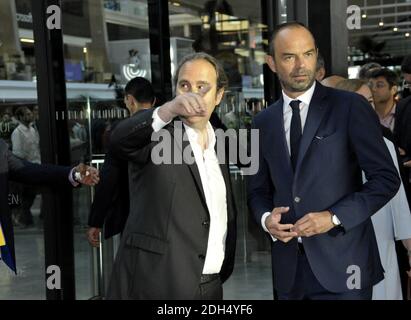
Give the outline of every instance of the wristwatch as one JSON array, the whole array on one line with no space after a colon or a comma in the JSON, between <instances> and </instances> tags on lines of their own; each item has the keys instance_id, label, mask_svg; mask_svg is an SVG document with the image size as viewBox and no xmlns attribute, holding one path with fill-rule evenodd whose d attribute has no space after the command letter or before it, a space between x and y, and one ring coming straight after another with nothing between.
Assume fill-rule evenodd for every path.
<instances>
[{"instance_id":1,"label":"wristwatch","mask_svg":"<svg viewBox=\"0 0 411 320\"><path fill-rule=\"evenodd\" d=\"M332 214L332 222L334 225L335 226L340 226L341 224L341 222L335 214Z\"/></svg>"},{"instance_id":2,"label":"wristwatch","mask_svg":"<svg viewBox=\"0 0 411 320\"><path fill-rule=\"evenodd\" d=\"M82 179L82 176L80 172L78 172L75 168L72 172L72 177L74 181L80 183Z\"/></svg>"}]
</instances>

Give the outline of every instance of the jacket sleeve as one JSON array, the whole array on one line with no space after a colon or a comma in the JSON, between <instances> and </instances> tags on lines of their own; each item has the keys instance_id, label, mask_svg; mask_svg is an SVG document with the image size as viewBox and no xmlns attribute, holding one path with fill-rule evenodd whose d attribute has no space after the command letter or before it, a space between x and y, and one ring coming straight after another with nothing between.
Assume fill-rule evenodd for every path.
<instances>
[{"instance_id":1,"label":"jacket sleeve","mask_svg":"<svg viewBox=\"0 0 411 320\"><path fill-rule=\"evenodd\" d=\"M150 109L148 110L140 111L128 119L123 120L116 127L112 133L110 139L110 150L118 157L125 160L142 163L146 163L149 159L150 155L150 147L152 143L151 137L154 131L152 126L154 109Z\"/></svg>"},{"instance_id":2,"label":"jacket sleeve","mask_svg":"<svg viewBox=\"0 0 411 320\"><path fill-rule=\"evenodd\" d=\"M38 185L55 185L72 186L69 180L69 176L71 169L70 167L57 166L53 165L41 165L22 160L14 155L8 150L6 158L7 157L9 172L9 176L10 180L27 184Z\"/></svg>"},{"instance_id":3,"label":"jacket sleeve","mask_svg":"<svg viewBox=\"0 0 411 320\"><path fill-rule=\"evenodd\" d=\"M262 152L263 144L261 140L261 136L262 132L259 130L259 137L260 141L259 146L259 165L257 173L253 175L248 176L247 187L248 205L254 216L258 224L261 225L261 219L264 213L270 212L274 209L273 198L274 191L274 187L271 180L269 171L268 166L265 160ZM253 122L252 129L259 129L255 122Z\"/></svg>"},{"instance_id":4,"label":"jacket sleeve","mask_svg":"<svg viewBox=\"0 0 411 320\"><path fill-rule=\"evenodd\" d=\"M338 217L346 231L356 227L368 219L388 202L398 191L400 184L400 179L389 152L383 138L378 119L375 112L365 99L353 95L350 105L350 112L348 126L348 132L351 149L356 156L360 167L363 171L367 180L358 191L350 194L340 200L331 207L330 211Z\"/></svg>"}]
</instances>

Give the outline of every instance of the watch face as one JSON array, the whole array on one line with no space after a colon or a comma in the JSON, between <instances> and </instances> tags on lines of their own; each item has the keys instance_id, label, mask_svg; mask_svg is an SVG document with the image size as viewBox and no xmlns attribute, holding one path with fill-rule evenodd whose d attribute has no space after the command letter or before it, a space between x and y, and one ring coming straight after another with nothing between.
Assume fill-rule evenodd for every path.
<instances>
[{"instance_id":1,"label":"watch face","mask_svg":"<svg viewBox=\"0 0 411 320\"><path fill-rule=\"evenodd\" d=\"M80 180L81 182L82 177L80 172L75 172L74 176L75 180L79 182Z\"/></svg>"}]
</instances>

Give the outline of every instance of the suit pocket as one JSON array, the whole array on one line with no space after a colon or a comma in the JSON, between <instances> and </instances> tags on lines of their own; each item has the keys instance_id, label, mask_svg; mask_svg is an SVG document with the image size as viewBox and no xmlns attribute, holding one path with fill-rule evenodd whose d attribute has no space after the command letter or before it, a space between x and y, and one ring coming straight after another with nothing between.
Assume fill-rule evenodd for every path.
<instances>
[{"instance_id":1,"label":"suit pocket","mask_svg":"<svg viewBox=\"0 0 411 320\"><path fill-rule=\"evenodd\" d=\"M334 132L330 134L316 134L314 138L314 142L319 145L325 144L334 141L340 137L341 137L341 135L335 132Z\"/></svg>"},{"instance_id":2,"label":"suit pocket","mask_svg":"<svg viewBox=\"0 0 411 320\"><path fill-rule=\"evenodd\" d=\"M168 245L168 243L167 242L163 240L149 235L138 233L132 233L127 237L126 244L129 246L141 249L150 252L158 254L164 254Z\"/></svg>"}]
</instances>

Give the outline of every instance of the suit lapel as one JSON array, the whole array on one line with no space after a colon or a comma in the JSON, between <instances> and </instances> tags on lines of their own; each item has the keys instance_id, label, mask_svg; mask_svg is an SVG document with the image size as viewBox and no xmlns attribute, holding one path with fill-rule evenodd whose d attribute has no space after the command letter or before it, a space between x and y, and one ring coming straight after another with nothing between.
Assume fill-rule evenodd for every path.
<instances>
[{"instance_id":1,"label":"suit lapel","mask_svg":"<svg viewBox=\"0 0 411 320\"><path fill-rule=\"evenodd\" d=\"M309 147L313 140L314 136L317 131L320 124L325 114L327 103L323 99L326 94L325 88L317 82L313 97L310 103L309 109L307 117L300 146L299 154L296 169L296 175L299 170L305 155Z\"/></svg>"},{"instance_id":2,"label":"suit lapel","mask_svg":"<svg viewBox=\"0 0 411 320\"><path fill-rule=\"evenodd\" d=\"M281 169L283 167L284 173L290 180L293 176L293 172L286 139L284 125L283 103L283 98L281 98L271 107L272 116L268 121L272 122L267 125L268 131L267 141L269 146L269 150L268 154L270 158L268 162L271 163L278 164ZM270 147L270 142L273 144Z\"/></svg>"},{"instance_id":3,"label":"suit lapel","mask_svg":"<svg viewBox=\"0 0 411 320\"><path fill-rule=\"evenodd\" d=\"M185 163L189 168L194 180L204 205L208 209L206 202L205 194L203 188L199 171L195 161L193 152L187 136L185 131L184 126L181 120L177 120L172 123L172 130L169 130L173 136L174 140L173 138L175 148L174 152L179 152L183 155L182 160L184 165Z\"/></svg>"}]
</instances>

